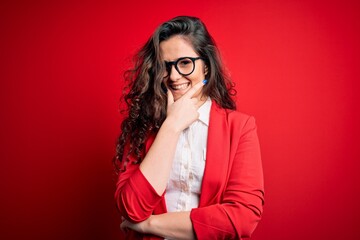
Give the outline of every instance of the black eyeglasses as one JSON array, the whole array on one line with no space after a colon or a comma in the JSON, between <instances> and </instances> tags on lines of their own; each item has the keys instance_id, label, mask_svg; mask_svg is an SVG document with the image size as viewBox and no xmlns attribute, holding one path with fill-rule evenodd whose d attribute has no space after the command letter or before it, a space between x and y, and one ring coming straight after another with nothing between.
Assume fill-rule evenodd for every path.
<instances>
[{"instance_id":1,"label":"black eyeglasses","mask_svg":"<svg viewBox=\"0 0 360 240\"><path fill-rule=\"evenodd\" d=\"M201 57L183 57L181 58L180 58L175 61L171 61L169 62L165 61L166 71L164 75L164 78L168 77L170 74L172 67L172 65L174 65L177 72L183 76L187 76L194 72L195 66L195 61L199 59L204 59Z\"/></svg>"}]
</instances>

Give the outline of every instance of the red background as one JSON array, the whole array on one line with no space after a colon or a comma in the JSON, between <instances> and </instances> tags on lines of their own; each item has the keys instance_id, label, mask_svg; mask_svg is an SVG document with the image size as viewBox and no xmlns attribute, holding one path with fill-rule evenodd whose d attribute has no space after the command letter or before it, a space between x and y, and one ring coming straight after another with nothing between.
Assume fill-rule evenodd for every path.
<instances>
[{"instance_id":1,"label":"red background","mask_svg":"<svg viewBox=\"0 0 360 240\"><path fill-rule=\"evenodd\" d=\"M119 217L115 209L113 198L115 176L112 170L111 160L121 117L118 111L118 101L123 85L121 77L131 57L147 39L158 24L177 15L196 15L203 19L218 44L238 90L237 102L240 110L256 117L262 150L266 189L266 201L263 218L254 234L253 239L360 239L358 217L360 213L359 201L360 159L359 103L360 9L359 2L342 0L332 1L214 1L119 1L9 1L0 2L0 81L1 133L0 190L0 239L121 239L119 228Z\"/></svg>"}]
</instances>

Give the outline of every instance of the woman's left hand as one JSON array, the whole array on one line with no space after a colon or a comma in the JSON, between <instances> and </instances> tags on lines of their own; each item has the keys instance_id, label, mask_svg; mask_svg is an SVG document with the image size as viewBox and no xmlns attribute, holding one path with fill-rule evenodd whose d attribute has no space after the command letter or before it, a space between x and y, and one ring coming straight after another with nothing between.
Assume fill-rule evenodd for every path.
<instances>
[{"instance_id":1,"label":"woman's left hand","mask_svg":"<svg viewBox=\"0 0 360 240\"><path fill-rule=\"evenodd\" d=\"M132 223L129 221L123 218L122 217L123 221L120 225L120 229L125 232L129 229L131 229L137 232L142 233L148 233L149 225L150 218L153 216L150 216L149 218L141 222L137 223Z\"/></svg>"}]
</instances>

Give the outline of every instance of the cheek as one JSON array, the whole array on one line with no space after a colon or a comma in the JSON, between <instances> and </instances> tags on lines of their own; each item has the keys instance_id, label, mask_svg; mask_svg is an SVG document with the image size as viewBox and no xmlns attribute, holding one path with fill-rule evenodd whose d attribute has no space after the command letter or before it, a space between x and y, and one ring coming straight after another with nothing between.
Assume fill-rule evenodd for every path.
<instances>
[{"instance_id":1,"label":"cheek","mask_svg":"<svg viewBox=\"0 0 360 240\"><path fill-rule=\"evenodd\" d=\"M198 75L200 78L204 78L202 80L205 78L206 72L207 71L205 65L202 65L198 70Z\"/></svg>"},{"instance_id":2,"label":"cheek","mask_svg":"<svg viewBox=\"0 0 360 240\"><path fill-rule=\"evenodd\" d=\"M204 72L205 70L203 66L198 67L200 68L197 67L192 74L186 77L191 83L192 87L193 86L199 82L204 80L205 78L205 74Z\"/></svg>"},{"instance_id":3,"label":"cheek","mask_svg":"<svg viewBox=\"0 0 360 240\"><path fill-rule=\"evenodd\" d=\"M198 77L191 79L191 85L193 86L197 84L199 82L203 80L202 78L201 80L201 76L198 76Z\"/></svg>"},{"instance_id":4,"label":"cheek","mask_svg":"<svg viewBox=\"0 0 360 240\"><path fill-rule=\"evenodd\" d=\"M204 69L200 68L201 69L196 69L199 71L194 72L194 74L192 78L192 83L193 85L197 83L198 82L202 81L206 78L205 77Z\"/></svg>"}]
</instances>

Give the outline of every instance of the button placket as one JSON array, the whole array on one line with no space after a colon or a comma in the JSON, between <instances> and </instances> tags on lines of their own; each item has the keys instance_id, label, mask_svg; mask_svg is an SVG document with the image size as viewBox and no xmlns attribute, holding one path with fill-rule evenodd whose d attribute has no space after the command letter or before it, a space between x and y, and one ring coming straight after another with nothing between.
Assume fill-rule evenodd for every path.
<instances>
[{"instance_id":1,"label":"button placket","mask_svg":"<svg viewBox=\"0 0 360 240\"><path fill-rule=\"evenodd\" d=\"M191 158L191 151L189 141L189 128L187 128L184 132L184 144L180 165L180 176L179 174L180 180L179 178L180 184L180 195L177 204L177 210L180 211L188 210L189 206L189 201L186 199L189 199L190 192L189 191L189 184L188 180L189 172L189 167L188 163L190 158Z\"/></svg>"}]
</instances>

